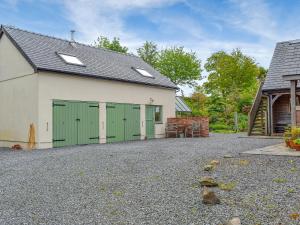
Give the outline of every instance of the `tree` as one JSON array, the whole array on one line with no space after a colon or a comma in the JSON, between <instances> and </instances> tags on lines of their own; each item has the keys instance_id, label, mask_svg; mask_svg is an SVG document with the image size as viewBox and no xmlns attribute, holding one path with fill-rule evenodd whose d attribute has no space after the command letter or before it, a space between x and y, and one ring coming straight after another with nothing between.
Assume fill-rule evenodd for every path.
<instances>
[{"instance_id":1,"label":"tree","mask_svg":"<svg viewBox=\"0 0 300 225\"><path fill-rule=\"evenodd\" d=\"M258 84L258 78L260 73L260 69L252 58L243 54L239 49L235 49L237 50L233 50L231 54L227 54L226 52L222 51L215 53L210 57L208 59L205 68L209 74L208 77L208 81L204 85L204 86L208 94L220 95L221 97L228 98L232 97L237 100L243 92L251 93L255 94Z\"/></svg>"},{"instance_id":2,"label":"tree","mask_svg":"<svg viewBox=\"0 0 300 225\"><path fill-rule=\"evenodd\" d=\"M164 75L168 77L177 85L185 85L194 86L196 85L196 81L201 79L201 62L196 56L196 52L185 52L183 47L173 47L161 51L158 60L156 64L156 68Z\"/></svg>"},{"instance_id":3,"label":"tree","mask_svg":"<svg viewBox=\"0 0 300 225\"><path fill-rule=\"evenodd\" d=\"M185 102L186 102L192 111L192 114L196 116L207 116L208 114L206 105L208 100L208 97L204 94L203 89L201 86L196 86L194 90L194 91L190 97L184 97Z\"/></svg>"},{"instance_id":4,"label":"tree","mask_svg":"<svg viewBox=\"0 0 300 225\"><path fill-rule=\"evenodd\" d=\"M257 79L261 82L263 82L265 80L268 70L263 67L259 67L259 73L257 77Z\"/></svg>"},{"instance_id":5,"label":"tree","mask_svg":"<svg viewBox=\"0 0 300 225\"><path fill-rule=\"evenodd\" d=\"M128 51L128 48L120 44L120 39L115 37L114 37L112 41L110 41L107 37L101 36L96 39L98 40L94 42L94 46L99 48L103 48L118 52L125 53L129 52Z\"/></svg>"},{"instance_id":6,"label":"tree","mask_svg":"<svg viewBox=\"0 0 300 225\"><path fill-rule=\"evenodd\" d=\"M260 82L264 80L267 71L262 67L258 66L254 59L242 53L238 48L229 53L222 51L217 52L207 59L207 63L205 64L205 68L208 73L208 79L203 85L205 92L209 97L207 103L207 109L210 116L210 120L212 124L221 127L225 125L225 127L233 127L234 122L233 117L234 112L239 112L239 123L242 124L242 129L245 129L247 125L247 112L246 108L250 108Z\"/></svg>"},{"instance_id":7,"label":"tree","mask_svg":"<svg viewBox=\"0 0 300 225\"><path fill-rule=\"evenodd\" d=\"M146 62L154 67L157 62L159 53L157 49L157 45L155 43L146 41L143 45L143 46L137 49L138 56L140 57Z\"/></svg>"}]
</instances>

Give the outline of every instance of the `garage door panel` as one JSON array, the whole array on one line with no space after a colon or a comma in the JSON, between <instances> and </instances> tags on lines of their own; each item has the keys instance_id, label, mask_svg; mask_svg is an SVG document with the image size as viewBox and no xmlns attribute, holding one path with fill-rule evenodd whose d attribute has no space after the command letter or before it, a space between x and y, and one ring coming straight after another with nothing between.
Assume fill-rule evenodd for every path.
<instances>
[{"instance_id":1,"label":"garage door panel","mask_svg":"<svg viewBox=\"0 0 300 225\"><path fill-rule=\"evenodd\" d=\"M131 104L111 103L107 103L107 143L121 141L140 140L140 105Z\"/></svg>"},{"instance_id":2,"label":"garage door panel","mask_svg":"<svg viewBox=\"0 0 300 225\"><path fill-rule=\"evenodd\" d=\"M149 140L150 139L154 138L155 134L155 106L147 105L146 108L146 136Z\"/></svg>"},{"instance_id":3,"label":"garage door panel","mask_svg":"<svg viewBox=\"0 0 300 225\"><path fill-rule=\"evenodd\" d=\"M84 102L82 103L76 103L77 107L77 119L76 117L77 124L78 134L77 132L78 138L78 144L89 144L89 136L88 131L89 133L88 112L88 104Z\"/></svg>"},{"instance_id":4,"label":"garage door panel","mask_svg":"<svg viewBox=\"0 0 300 225\"><path fill-rule=\"evenodd\" d=\"M89 143L99 143L99 104L97 103L88 103L88 139Z\"/></svg>"},{"instance_id":5,"label":"garage door panel","mask_svg":"<svg viewBox=\"0 0 300 225\"><path fill-rule=\"evenodd\" d=\"M67 106L65 102L63 101L54 101L53 104L53 121L54 119L53 128L53 143L54 147L60 147L65 145L67 141L66 128L66 122L67 124L66 117L66 110Z\"/></svg>"},{"instance_id":6,"label":"garage door panel","mask_svg":"<svg viewBox=\"0 0 300 225\"><path fill-rule=\"evenodd\" d=\"M71 145L99 143L99 107L98 103L94 102L76 102L70 101L55 100L53 103L53 147L59 147Z\"/></svg>"},{"instance_id":7,"label":"garage door panel","mask_svg":"<svg viewBox=\"0 0 300 225\"><path fill-rule=\"evenodd\" d=\"M123 104L113 103L107 103L106 109L107 113L107 125L106 123L107 129L107 142L109 143L113 142L122 141L124 140L124 106Z\"/></svg>"},{"instance_id":8,"label":"garage door panel","mask_svg":"<svg viewBox=\"0 0 300 225\"><path fill-rule=\"evenodd\" d=\"M125 141L134 140L139 140L140 138L140 107L141 106L137 105L126 104L125 107Z\"/></svg>"},{"instance_id":9,"label":"garage door panel","mask_svg":"<svg viewBox=\"0 0 300 225\"><path fill-rule=\"evenodd\" d=\"M77 120L76 122L77 116L77 104L73 102L66 102L67 106L66 117L67 124L66 122L66 145L75 145L78 143L77 138L78 140L77 129Z\"/></svg>"}]
</instances>

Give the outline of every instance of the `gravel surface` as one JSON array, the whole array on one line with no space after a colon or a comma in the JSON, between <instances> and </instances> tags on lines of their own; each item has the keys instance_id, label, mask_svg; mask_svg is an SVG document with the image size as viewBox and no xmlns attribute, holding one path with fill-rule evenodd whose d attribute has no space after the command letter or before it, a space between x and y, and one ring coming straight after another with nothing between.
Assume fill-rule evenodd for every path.
<instances>
[{"instance_id":1,"label":"gravel surface","mask_svg":"<svg viewBox=\"0 0 300 225\"><path fill-rule=\"evenodd\" d=\"M296 221L290 218L291 213L300 213L300 158L272 156L240 156L239 152L280 143L281 140L273 139L238 138L242 134L213 134L210 138L190 139L165 139L112 144L81 146L56 149L13 152L6 149L0 149L0 224L130 224L139 225L146 224L165 225L170 224L179 225L183 224L190 225L218 225L237 215L241 218L242 224L260 225L291 225L300 223L299 217ZM223 191L218 188L213 189L221 200L221 204L213 206L202 205L201 199L201 189L198 184L201 176L211 175L220 182L232 182L234 187L232 191ZM220 160L220 165L212 172L204 172L203 167L213 159ZM234 158L223 158L227 154L231 154Z\"/></svg>"}]
</instances>

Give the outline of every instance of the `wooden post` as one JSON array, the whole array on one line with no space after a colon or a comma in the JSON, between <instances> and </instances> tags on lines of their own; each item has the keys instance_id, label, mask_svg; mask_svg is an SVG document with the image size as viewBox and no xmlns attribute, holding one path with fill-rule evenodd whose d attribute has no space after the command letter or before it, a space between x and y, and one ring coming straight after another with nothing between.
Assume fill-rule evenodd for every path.
<instances>
[{"instance_id":1,"label":"wooden post","mask_svg":"<svg viewBox=\"0 0 300 225\"><path fill-rule=\"evenodd\" d=\"M297 82L296 80L292 80L290 81L291 86L291 90L290 94L291 94L290 98L291 108L291 122L292 126L296 126L296 88Z\"/></svg>"},{"instance_id":2,"label":"wooden post","mask_svg":"<svg viewBox=\"0 0 300 225\"><path fill-rule=\"evenodd\" d=\"M235 128L235 132L238 132L239 129L238 124L238 114L236 111L234 114L234 120Z\"/></svg>"},{"instance_id":3,"label":"wooden post","mask_svg":"<svg viewBox=\"0 0 300 225\"><path fill-rule=\"evenodd\" d=\"M273 107L272 100L273 96L272 94L268 96L268 134L270 137L273 133Z\"/></svg>"}]
</instances>

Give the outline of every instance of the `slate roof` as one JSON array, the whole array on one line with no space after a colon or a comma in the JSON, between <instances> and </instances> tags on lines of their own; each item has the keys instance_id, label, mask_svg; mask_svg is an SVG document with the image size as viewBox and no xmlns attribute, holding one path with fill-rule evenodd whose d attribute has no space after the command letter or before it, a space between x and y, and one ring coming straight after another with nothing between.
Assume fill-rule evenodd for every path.
<instances>
[{"instance_id":1,"label":"slate roof","mask_svg":"<svg viewBox=\"0 0 300 225\"><path fill-rule=\"evenodd\" d=\"M271 90L290 89L290 81L284 81L282 77L284 75L300 75L300 40L294 40L292 41L280 42L276 44L276 45L266 79L263 86L263 91Z\"/></svg>"},{"instance_id":2,"label":"slate roof","mask_svg":"<svg viewBox=\"0 0 300 225\"><path fill-rule=\"evenodd\" d=\"M1 26L1 30L8 35L11 40L35 69L37 71L46 71L61 72L65 74L72 74L90 77L113 80L157 86L175 89L177 86L166 77L162 75L157 71L138 57L133 55L119 53L101 48L97 48L76 42L72 44L70 41L31 32L8 26ZM66 63L57 53L62 53L75 56L83 62L85 66L74 65ZM133 69L133 67L147 70L151 74L153 75L153 78L143 76Z\"/></svg>"}]
</instances>

